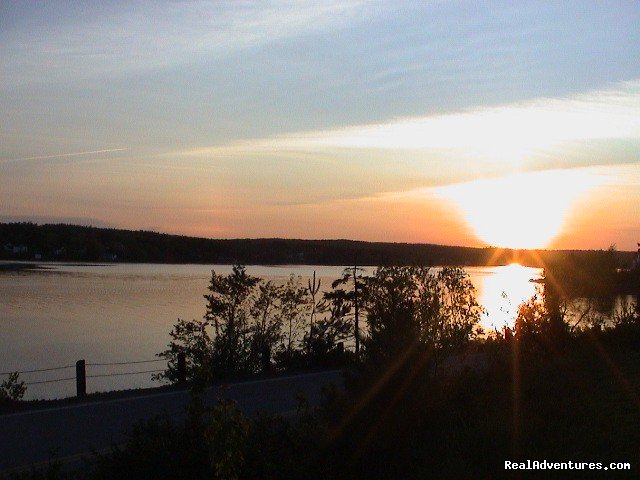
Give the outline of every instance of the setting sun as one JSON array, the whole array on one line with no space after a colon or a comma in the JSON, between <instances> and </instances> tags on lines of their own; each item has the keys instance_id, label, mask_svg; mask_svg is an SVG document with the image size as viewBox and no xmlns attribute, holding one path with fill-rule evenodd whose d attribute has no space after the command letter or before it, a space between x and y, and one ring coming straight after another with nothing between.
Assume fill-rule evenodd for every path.
<instances>
[{"instance_id":1,"label":"setting sun","mask_svg":"<svg viewBox=\"0 0 640 480\"><path fill-rule=\"evenodd\" d=\"M242 1L200 0L74 1L0 0L0 418L0 478L126 478L130 480L200 478L450 479L511 477L511 470L541 470L541 476L585 475L575 470L638 470L640 459L640 171L640 0L456 2L452 1L294 0Z\"/></svg>"},{"instance_id":2,"label":"setting sun","mask_svg":"<svg viewBox=\"0 0 640 480\"><path fill-rule=\"evenodd\" d=\"M454 202L461 211L469 225L480 239L490 245L511 248L544 248L560 233L570 208L580 196L602 182L602 178L590 173L567 170L550 170L542 172L511 175L495 179L481 180L447 186L437 190L440 195Z\"/></svg>"}]
</instances>

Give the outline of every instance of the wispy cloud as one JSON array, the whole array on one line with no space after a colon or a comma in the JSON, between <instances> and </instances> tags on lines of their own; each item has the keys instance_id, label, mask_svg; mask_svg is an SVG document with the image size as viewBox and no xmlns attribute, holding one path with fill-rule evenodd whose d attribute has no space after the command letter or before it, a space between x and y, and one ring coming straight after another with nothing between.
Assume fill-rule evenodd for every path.
<instances>
[{"instance_id":1,"label":"wispy cloud","mask_svg":"<svg viewBox=\"0 0 640 480\"><path fill-rule=\"evenodd\" d=\"M183 153L191 155L230 155L265 154L292 151L326 151L332 149L410 150L452 153L474 159L518 163L538 153L567 142L613 139L640 138L640 80L621 83L612 89L595 91L564 98L544 98L497 107L483 108L447 114L397 119L383 123L351 126L337 129L296 133L262 139L249 140L224 146L195 149Z\"/></svg>"},{"instance_id":2,"label":"wispy cloud","mask_svg":"<svg viewBox=\"0 0 640 480\"><path fill-rule=\"evenodd\" d=\"M89 151L66 153L50 155L34 156L18 158L6 159L0 159L0 162L5 163L9 163L25 161L40 160L60 158L72 157L117 152L124 151L128 150L125 148L115 148L111 149L106 149Z\"/></svg>"},{"instance_id":3,"label":"wispy cloud","mask_svg":"<svg viewBox=\"0 0 640 480\"><path fill-rule=\"evenodd\" d=\"M40 25L0 36L3 41L0 47L6 74L11 74L18 80L30 75L33 79L46 70L48 82L57 76L92 76L171 65L204 55L224 55L237 50L339 25L356 17L365 0L331 1L302 3L290 1L248 2L207 1L163 2L144 1L127 3L105 4L99 8L77 11L67 5L59 5L63 10L70 9L60 16L69 20L56 23L48 19Z\"/></svg>"}]
</instances>

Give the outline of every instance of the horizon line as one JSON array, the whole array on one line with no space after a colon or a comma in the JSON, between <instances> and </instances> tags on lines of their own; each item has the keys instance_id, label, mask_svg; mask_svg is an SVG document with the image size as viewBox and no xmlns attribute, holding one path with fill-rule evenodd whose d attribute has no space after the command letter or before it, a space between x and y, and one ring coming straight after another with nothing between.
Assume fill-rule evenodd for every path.
<instances>
[{"instance_id":1,"label":"horizon line","mask_svg":"<svg viewBox=\"0 0 640 480\"><path fill-rule=\"evenodd\" d=\"M220 241L253 241L268 240L291 241L314 242L346 242L372 244L406 245L419 246L430 246L448 248L461 248L479 250L485 250L489 249L516 252L538 252L542 251L553 252L591 252L603 251L613 247L615 251L623 253L635 253L635 250L617 250L615 244L605 248L595 249L565 248L561 249L545 248L530 249L522 248L501 247L492 245L478 246L455 245L423 242L413 242L370 240L360 240L345 238L304 238L282 237L235 237L231 238L217 237L205 237L176 233L172 233L153 230L141 229L134 229L112 226L99 226L68 223L63 222L55 223L42 223L26 220L24 221L16 221L10 222L0 221L0 225L23 224L31 224L39 227L44 226L64 226L99 229L106 230L116 230L135 233L150 233L158 235L163 235L203 240Z\"/></svg>"}]
</instances>

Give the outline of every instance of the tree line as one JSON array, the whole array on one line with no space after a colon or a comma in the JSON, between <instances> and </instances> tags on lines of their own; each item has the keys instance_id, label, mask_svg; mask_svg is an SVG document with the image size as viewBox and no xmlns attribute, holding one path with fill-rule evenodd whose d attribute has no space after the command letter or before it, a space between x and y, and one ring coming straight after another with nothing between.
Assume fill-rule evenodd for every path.
<instances>
[{"instance_id":1,"label":"tree line","mask_svg":"<svg viewBox=\"0 0 640 480\"><path fill-rule=\"evenodd\" d=\"M168 263L249 264L266 264L349 265L447 265L463 266L502 265L515 262L525 265L541 267L555 260L562 261L566 258L577 265L588 265L597 252L540 250L536 251L504 249L491 247L479 248L425 244L371 242L344 240L254 239L217 239L199 238L146 231L136 231L75 225L55 224L38 225L33 223L0 223L0 259L11 260L96 261ZM623 267L632 261L633 252L615 252L615 258L617 267Z\"/></svg>"},{"instance_id":2,"label":"tree line","mask_svg":"<svg viewBox=\"0 0 640 480\"><path fill-rule=\"evenodd\" d=\"M188 381L206 383L212 379L294 369L337 367L367 359L390 357L401 351L428 350L434 358L454 352L473 339L482 311L475 298L475 290L463 269L448 267L435 270L424 266L379 267L369 276L364 269L355 266L344 270L343 275L331 284L331 288L321 291L321 280L314 275L304 286L300 278L292 276L282 286L248 274L244 266L236 264L228 276L213 272L209 283L205 312L201 319L178 320L170 333L171 340L167 349L158 355L168 360L168 369L157 377L174 381L178 380L179 353L185 354Z\"/></svg>"}]
</instances>

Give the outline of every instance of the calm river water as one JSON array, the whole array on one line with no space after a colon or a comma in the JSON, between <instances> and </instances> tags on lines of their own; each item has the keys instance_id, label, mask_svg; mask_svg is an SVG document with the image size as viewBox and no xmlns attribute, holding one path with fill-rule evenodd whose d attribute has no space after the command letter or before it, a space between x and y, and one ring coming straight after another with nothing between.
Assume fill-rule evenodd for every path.
<instances>
[{"instance_id":1,"label":"calm river water","mask_svg":"<svg viewBox=\"0 0 640 480\"><path fill-rule=\"evenodd\" d=\"M232 266L132 264L95 265L45 264L48 270L0 272L0 372L17 371L72 365L80 358L91 364L153 360L155 355L166 347L169 338L168 334L177 318L200 318L204 314L206 289L212 268L221 273L229 273ZM483 326L490 329L512 323L518 304L535 294L537 284L529 281L540 276L540 269L511 265L499 267L472 267L466 269L477 291L479 301L486 309ZM315 270L325 287L341 274L343 267L311 266L247 266L248 273L277 281L285 281L292 273L305 281ZM87 388L90 392L153 386L150 373L87 378ZM29 385L26 398L53 398L75 395L75 382L71 380ZM114 366L88 365L86 375L97 375L161 369L164 364L158 362ZM75 377L75 370L71 368L45 372L21 374L21 378L29 383Z\"/></svg>"}]
</instances>

